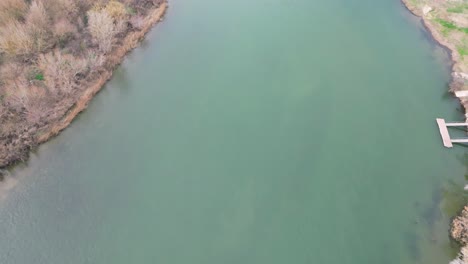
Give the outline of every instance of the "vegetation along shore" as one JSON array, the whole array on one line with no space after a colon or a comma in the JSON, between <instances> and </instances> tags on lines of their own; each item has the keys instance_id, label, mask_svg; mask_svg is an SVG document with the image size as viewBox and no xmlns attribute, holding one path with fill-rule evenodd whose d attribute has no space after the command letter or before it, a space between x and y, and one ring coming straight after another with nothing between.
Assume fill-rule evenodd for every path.
<instances>
[{"instance_id":1,"label":"vegetation along shore","mask_svg":"<svg viewBox=\"0 0 468 264\"><path fill-rule=\"evenodd\" d=\"M110 78L114 69L118 66L129 51L135 48L152 26L162 19L168 6L166 0L35 0L31 1L21 0L1 0L0 6L0 169L27 158L31 149L53 137L69 125L78 114L85 109L89 102Z\"/></svg>"},{"instance_id":2,"label":"vegetation along shore","mask_svg":"<svg viewBox=\"0 0 468 264\"><path fill-rule=\"evenodd\" d=\"M452 62L452 80L450 84L450 90L460 101L465 111L465 119L468 119L468 19L468 2L463 0L450 0L444 1L422 0L401 0L411 12L417 16L421 17L425 26L432 35L436 41L450 50ZM453 261L453 263L468 263L468 205L463 210L460 215L453 220L450 234L462 247L458 258Z\"/></svg>"}]
</instances>

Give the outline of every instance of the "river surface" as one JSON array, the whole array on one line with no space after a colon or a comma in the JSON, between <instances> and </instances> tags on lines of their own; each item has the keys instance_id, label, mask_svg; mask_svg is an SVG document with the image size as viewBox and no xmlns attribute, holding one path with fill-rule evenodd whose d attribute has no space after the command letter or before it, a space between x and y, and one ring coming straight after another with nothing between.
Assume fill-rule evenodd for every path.
<instances>
[{"instance_id":1,"label":"river surface","mask_svg":"<svg viewBox=\"0 0 468 264\"><path fill-rule=\"evenodd\" d=\"M447 53L433 43L417 19L411 16L397 0L255 0L218 1L171 0L166 20L154 29L139 48L130 54L111 80L83 114L63 133L35 151L27 164L17 166L0 186L0 264L160 263L165 264L282 264L286 263L363 264L449 263L458 250L448 238L448 221L459 209L465 198L463 191L467 169L465 148L443 149L435 121L436 116L456 121L462 119L457 102L446 93L449 76Z\"/></svg>"}]
</instances>

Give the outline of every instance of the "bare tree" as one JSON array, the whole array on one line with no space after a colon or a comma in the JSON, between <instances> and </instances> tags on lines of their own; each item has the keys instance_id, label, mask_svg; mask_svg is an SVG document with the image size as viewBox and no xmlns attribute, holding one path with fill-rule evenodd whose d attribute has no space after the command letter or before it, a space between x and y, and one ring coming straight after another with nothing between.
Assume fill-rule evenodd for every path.
<instances>
[{"instance_id":1,"label":"bare tree","mask_svg":"<svg viewBox=\"0 0 468 264\"><path fill-rule=\"evenodd\" d=\"M106 53L111 50L114 36L116 31L113 18L106 12L102 10L98 11L92 10L88 12L88 29L93 38L94 42L98 45L101 52Z\"/></svg>"},{"instance_id":2,"label":"bare tree","mask_svg":"<svg viewBox=\"0 0 468 264\"><path fill-rule=\"evenodd\" d=\"M63 92L68 93L74 88L74 84L76 80L77 75L83 73L87 70L87 63L85 59L75 57L70 54L63 54L59 51L56 51L45 54L39 56L38 65L40 69L44 72L45 83L49 89L53 92Z\"/></svg>"},{"instance_id":3,"label":"bare tree","mask_svg":"<svg viewBox=\"0 0 468 264\"><path fill-rule=\"evenodd\" d=\"M31 4L30 9L26 17L26 26L31 39L34 43L35 50L41 52L50 47L53 43L51 36L52 34L50 28L50 20L42 2L37 0L34 0Z\"/></svg>"}]
</instances>

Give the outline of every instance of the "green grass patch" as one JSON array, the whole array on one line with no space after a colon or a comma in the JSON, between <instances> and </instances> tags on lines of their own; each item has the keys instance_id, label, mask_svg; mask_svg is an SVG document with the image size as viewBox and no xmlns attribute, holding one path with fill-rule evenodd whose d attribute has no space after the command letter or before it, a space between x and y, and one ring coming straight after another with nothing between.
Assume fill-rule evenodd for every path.
<instances>
[{"instance_id":1,"label":"green grass patch","mask_svg":"<svg viewBox=\"0 0 468 264\"><path fill-rule=\"evenodd\" d=\"M434 20L445 28L442 29L443 36L447 36L450 30L456 30L466 33L464 34L468 34L468 28L461 28L449 21L443 19L437 18Z\"/></svg>"},{"instance_id":2,"label":"green grass patch","mask_svg":"<svg viewBox=\"0 0 468 264\"><path fill-rule=\"evenodd\" d=\"M437 18L434 20L444 27L450 29L458 29L458 27L454 24L453 23L446 20L440 19L441 18Z\"/></svg>"},{"instance_id":3,"label":"green grass patch","mask_svg":"<svg viewBox=\"0 0 468 264\"><path fill-rule=\"evenodd\" d=\"M454 13L463 13L465 8L463 7L452 7L454 8L449 8L448 7L447 12Z\"/></svg>"},{"instance_id":4,"label":"green grass patch","mask_svg":"<svg viewBox=\"0 0 468 264\"><path fill-rule=\"evenodd\" d=\"M458 53L462 56L467 56L468 54L468 48L466 47L457 47L457 49Z\"/></svg>"},{"instance_id":5,"label":"green grass patch","mask_svg":"<svg viewBox=\"0 0 468 264\"><path fill-rule=\"evenodd\" d=\"M456 6L445 9L448 11L446 12L455 13L464 13L468 8L468 4L463 4Z\"/></svg>"},{"instance_id":6,"label":"green grass patch","mask_svg":"<svg viewBox=\"0 0 468 264\"><path fill-rule=\"evenodd\" d=\"M127 5L126 10L126 12L131 15L133 15L137 14L136 9L132 7L128 7Z\"/></svg>"},{"instance_id":7,"label":"green grass patch","mask_svg":"<svg viewBox=\"0 0 468 264\"><path fill-rule=\"evenodd\" d=\"M451 31L452 30L450 30L446 28L442 28L441 32L444 37L448 37L448 36Z\"/></svg>"},{"instance_id":8,"label":"green grass patch","mask_svg":"<svg viewBox=\"0 0 468 264\"><path fill-rule=\"evenodd\" d=\"M459 30L467 34L468 34L468 28L459 28Z\"/></svg>"},{"instance_id":9,"label":"green grass patch","mask_svg":"<svg viewBox=\"0 0 468 264\"><path fill-rule=\"evenodd\" d=\"M44 75L41 73L39 73L35 75L34 78L36 80L43 81L44 79Z\"/></svg>"},{"instance_id":10,"label":"green grass patch","mask_svg":"<svg viewBox=\"0 0 468 264\"><path fill-rule=\"evenodd\" d=\"M31 68L26 69L26 73L25 76L28 81L32 81L36 80L40 81L44 81L44 79L45 79L43 74L41 70L34 66L30 67Z\"/></svg>"}]
</instances>

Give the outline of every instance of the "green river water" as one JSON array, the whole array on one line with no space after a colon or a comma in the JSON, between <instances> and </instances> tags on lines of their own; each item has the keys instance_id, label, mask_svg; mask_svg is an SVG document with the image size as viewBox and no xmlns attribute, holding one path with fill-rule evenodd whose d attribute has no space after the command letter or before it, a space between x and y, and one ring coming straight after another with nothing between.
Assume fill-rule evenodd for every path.
<instances>
[{"instance_id":1,"label":"green river water","mask_svg":"<svg viewBox=\"0 0 468 264\"><path fill-rule=\"evenodd\" d=\"M63 133L35 151L28 163L17 166L0 186L0 264L160 263L165 264L270 264L279 263L368 264L447 263L454 258L457 249L448 237L449 219L457 213L465 198L463 191L467 166L464 147L460 146L450 150L443 148L434 119L463 120L458 105L447 93L449 77L448 54L430 39L418 20L409 14L397 0L255 0L218 1L171 0L167 18L150 33L140 48L132 52L87 110Z\"/></svg>"}]
</instances>

